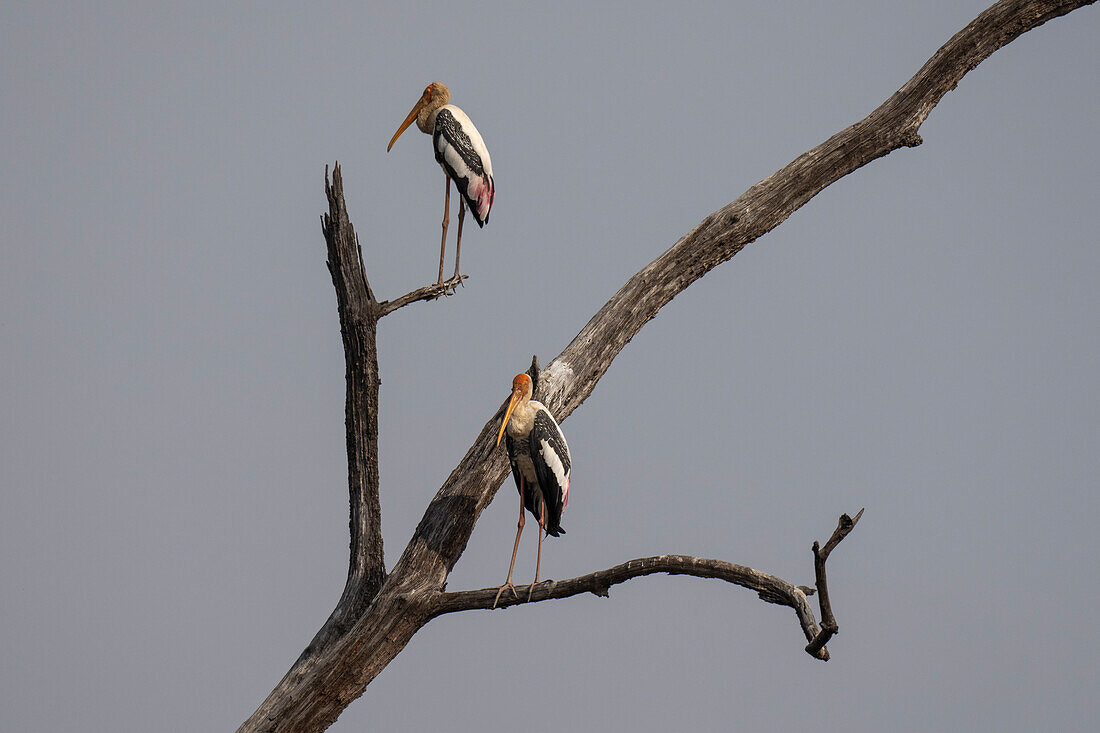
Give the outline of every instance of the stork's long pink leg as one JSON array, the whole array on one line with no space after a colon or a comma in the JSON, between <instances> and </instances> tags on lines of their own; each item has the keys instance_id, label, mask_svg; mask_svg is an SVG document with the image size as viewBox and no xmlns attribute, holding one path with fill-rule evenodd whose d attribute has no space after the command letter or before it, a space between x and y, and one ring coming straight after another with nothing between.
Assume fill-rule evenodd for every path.
<instances>
[{"instance_id":1,"label":"stork's long pink leg","mask_svg":"<svg viewBox=\"0 0 1100 733\"><path fill-rule=\"evenodd\" d=\"M523 492L521 488L520 495L520 511L517 529L517 533L512 554L508 576L505 584L498 589L498 593L494 601L493 608L495 608L503 591L509 587L512 591L514 597L518 598L512 580L515 562L521 535L525 522ZM525 480L521 476L521 487Z\"/></svg>"},{"instance_id":2,"label":"stork's long pink leg","mask_svg":"<svg viewBox=\"0 0 1100 733\"><path fill-rule=\"evenodd\" d=\"M461 195L459 198L460 204L460 208L458 220L458 229L456 247L456 265L454 274L454 278L458 278L460 274L459 269L459 262L461 246L461 240L465 210L465 203L464 199Z\"/></svg>"},{"instance_id":3,"label":"stork's long pink leg","mask_svg":"<svg viewBox=\"0 0 1100 733\"><path fill-rule=\"evenodd\" d=\"M443 284L443 274L445 245L447 232L449 221L449 201L450 185L451 181L449 176L445 171L445 210L442 222L442 230L441 249L438 279L437 284Z\"/></svg>"},{"instance_id":4,"label":"stork's long pink leg","mask_svg":"<svg viewBox=\"0 0 1100 733\"><path fill-rule=\"evenodd\" d=\"M534 582L529 589L528 601L530 602L534 586L539 583L539 574L541 562L541 545L545 519L545 503L540 503L540 511L538 535L538 548L536 569L536 573Z\"/></svg>"}]
</instances>

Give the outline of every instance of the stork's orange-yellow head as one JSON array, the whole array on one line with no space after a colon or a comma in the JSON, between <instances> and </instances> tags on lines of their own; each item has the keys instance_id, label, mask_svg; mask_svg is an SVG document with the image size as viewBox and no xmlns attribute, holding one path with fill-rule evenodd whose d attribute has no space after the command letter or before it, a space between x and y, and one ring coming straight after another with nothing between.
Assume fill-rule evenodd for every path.
<instances>
[{"instance_id":1,"label":"stork's orange-yellow head","mask_svg":"<svg viewBox=\"0 0 1100 733\"><path fill-rule=\"evenodd\" d=\"M426 110L429 112L448 103L450 94L446 86L440 82L433 82L425 88L420 98L392 137L387 147L387 153L391 149L398 138L411 124L414 120L418 120L418 125L424 132L429 132L418 119L422 112Z\"/></svg>"},{"instance_id":2,"label":"stork's orange-yellow head","mask_svg":"<svg viewBox=\"0 0 1100 733\"><path fill-rule=\"evenodd\" d=\"M498 447L515 407L531 399L533 387L531 378L526 373L520 373L513 379L512 394L499 430L496 444Z\"/></svg>"}]
</instances>

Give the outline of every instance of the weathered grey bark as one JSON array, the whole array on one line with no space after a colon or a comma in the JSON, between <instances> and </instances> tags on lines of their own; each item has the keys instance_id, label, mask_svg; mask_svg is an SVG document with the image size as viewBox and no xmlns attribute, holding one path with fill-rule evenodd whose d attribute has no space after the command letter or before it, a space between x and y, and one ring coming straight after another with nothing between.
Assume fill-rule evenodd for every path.
<instances>
[{"instance_id":1,"label":"weathered grey bark","mask_svg":"<svg viewBox=\"0 0 1100 733\"><path fill-rule=\"evenodd\" d=\"M323 730L332 721L435 615L484 606L497 589L443 593L446 577L464 550L478 518L508 474L504 451L494 448L495 429L502 416L503 406L492 416L429 505L410 542L388 577L384 573L378 504L377 439L378 373L375 338L378 319L401 306L446 294L457 282L423 288L382 304L372 295L343 199L338 167L327 190L331 212L322 219L347 355L347 413L352 549L348 583L336 609L297 662L240 730ZM799 157L708 217L632 278L599 311L540 376L536 396L563 420L586 399L620 350L669 301L697 279L775 227L829 184L892 150L920 145L919 127L936 104L969 70L1020 34L1096 0L1004 0L990 7L943 46L907 83L871 114ZM600 593L615 582L655 572L683 573L724 579L757 590L765 600L794 607L809 642L807 652L827 659L824 644L837 628L826 596L822 598L823 628L818 630L805 595L812 591L757 571L717 560L664 556L641 559L569 581L547 582L535 588L532 602L588 591ZM823 552L815 548L817 583L824 590L824 558L846 533L844 518Z\"/></svg>"},{"instance_id":2,"label":"weathered grey bark","mask_svg":"<svg viewBox=\"0 0 1100 733\"><path fill-rule=\"evenodd\" d=\"M269 697L291 693L305 676L316 671L318 657L347 632L364 613L386 580L380 516L377 421L380 383L376 342L378 320L402 306L447 295L461 282L460 278L420 288L393 300L378 302L370 287L357 238L346 209L339 166L337 164L330 184L326 168L325 188L330 211L321 217L322 229L328 248L328 266L336 292L346 364L346 395L345 414L350 500L350 561L346 585L335 609ZM241 729L250 730L247 722Z\"/></svg>"}]
</instances>

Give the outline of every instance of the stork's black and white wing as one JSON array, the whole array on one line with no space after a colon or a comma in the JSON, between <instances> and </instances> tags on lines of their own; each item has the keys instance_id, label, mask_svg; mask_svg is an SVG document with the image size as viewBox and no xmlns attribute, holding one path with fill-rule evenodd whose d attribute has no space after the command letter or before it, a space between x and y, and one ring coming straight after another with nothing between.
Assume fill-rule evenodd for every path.
<instances>
[{"instance_id":1,"label":"stork's black and white wing","mask_svg":"<svg viewBox=\"0 0 1100 733\"><path fill-rule=\"evenodd\" d=\"M536 412L529 447L540 489L547 508L546 530L549 535L557 536L565 531L560 524L562 510L568 503L571 461L568 447L564 435L551 413L540 405Z\"/></svg>"},{"instance_id":2,"label":"stork's black and white wing","mask_svg":"<svg viewBox=\"0 0 1100 733\"><path fill-rule=\"evenodd\" d=\"M495 195L491 158L482 138L470 119L462 110L453 105L445 105L439 109L434 123L433 142L436 159L455 183L479 226L485 226Z\"/></svg>"}]
</instances>

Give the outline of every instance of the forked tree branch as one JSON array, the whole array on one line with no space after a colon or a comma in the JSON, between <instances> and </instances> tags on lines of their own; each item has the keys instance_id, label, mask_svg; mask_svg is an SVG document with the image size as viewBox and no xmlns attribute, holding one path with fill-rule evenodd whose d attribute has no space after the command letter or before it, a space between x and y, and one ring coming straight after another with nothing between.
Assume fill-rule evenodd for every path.
<instances>
[{"instance_id":1,"label":"forked tree branch","mask_svg":"<svg viewBox=\"0 0 1100 733\"><path fill-rule=\"evenodd\" d=\"M478 518L508 474L505 452L494 448L494 438L504 405L492 416L429 505L409 544L389 575L384 576L377 498L377 368L375 332L379 316L421 298L412 293L382 307L370 293L342 196L338 171L328 187L330 211L324 222L347 359L348 400L347 419L351 501L352 559L348 585L336 611L288 673L240 730L321 730L331 724L424 625L441 613L439 604L456 597L480 599L486 591L471 591L472 595L442 593L447 576L462 554ZM784 221L829 184L896 149L920 145L919 128L932 109L972 69L998 49L1029 30L1096 0L1003 0L994 4L944 44L906 84L871 114L802 155L708 217L624 284L541 375L536 395L562 421L588 397L617 354L665 304L699 278ZM815 633L807 650L825 654L824 637ZM822 562L821 582L825 552L814 552Z\"/></svg>"},{"instance_id":2,"label":"forked tree branch","mask_svg":"<svg viewBox=\"0 0 1100 733\"><path fill-rule=\"evenodd\" d=\"M327 263L336 293L346 365L346 400L345 409L350 505L350 556L348 576L341 598L325 623L277 687L276 691L294 689L304 676L315 669L318 654L344 635L363 614L382 586L386 578L380 520L378 453L378 412L380 379L377 358L377 322L381 317L413 302L431 300L451 292L461 283L462 275L444 283L425 286L391 301L377 302L370 285L357 236L347 212L340 169L337 162L330 182L326 166L325 188L330 210L321 217L322 231L326 241L328 257Z\"/></svg>"}]
</instances>

